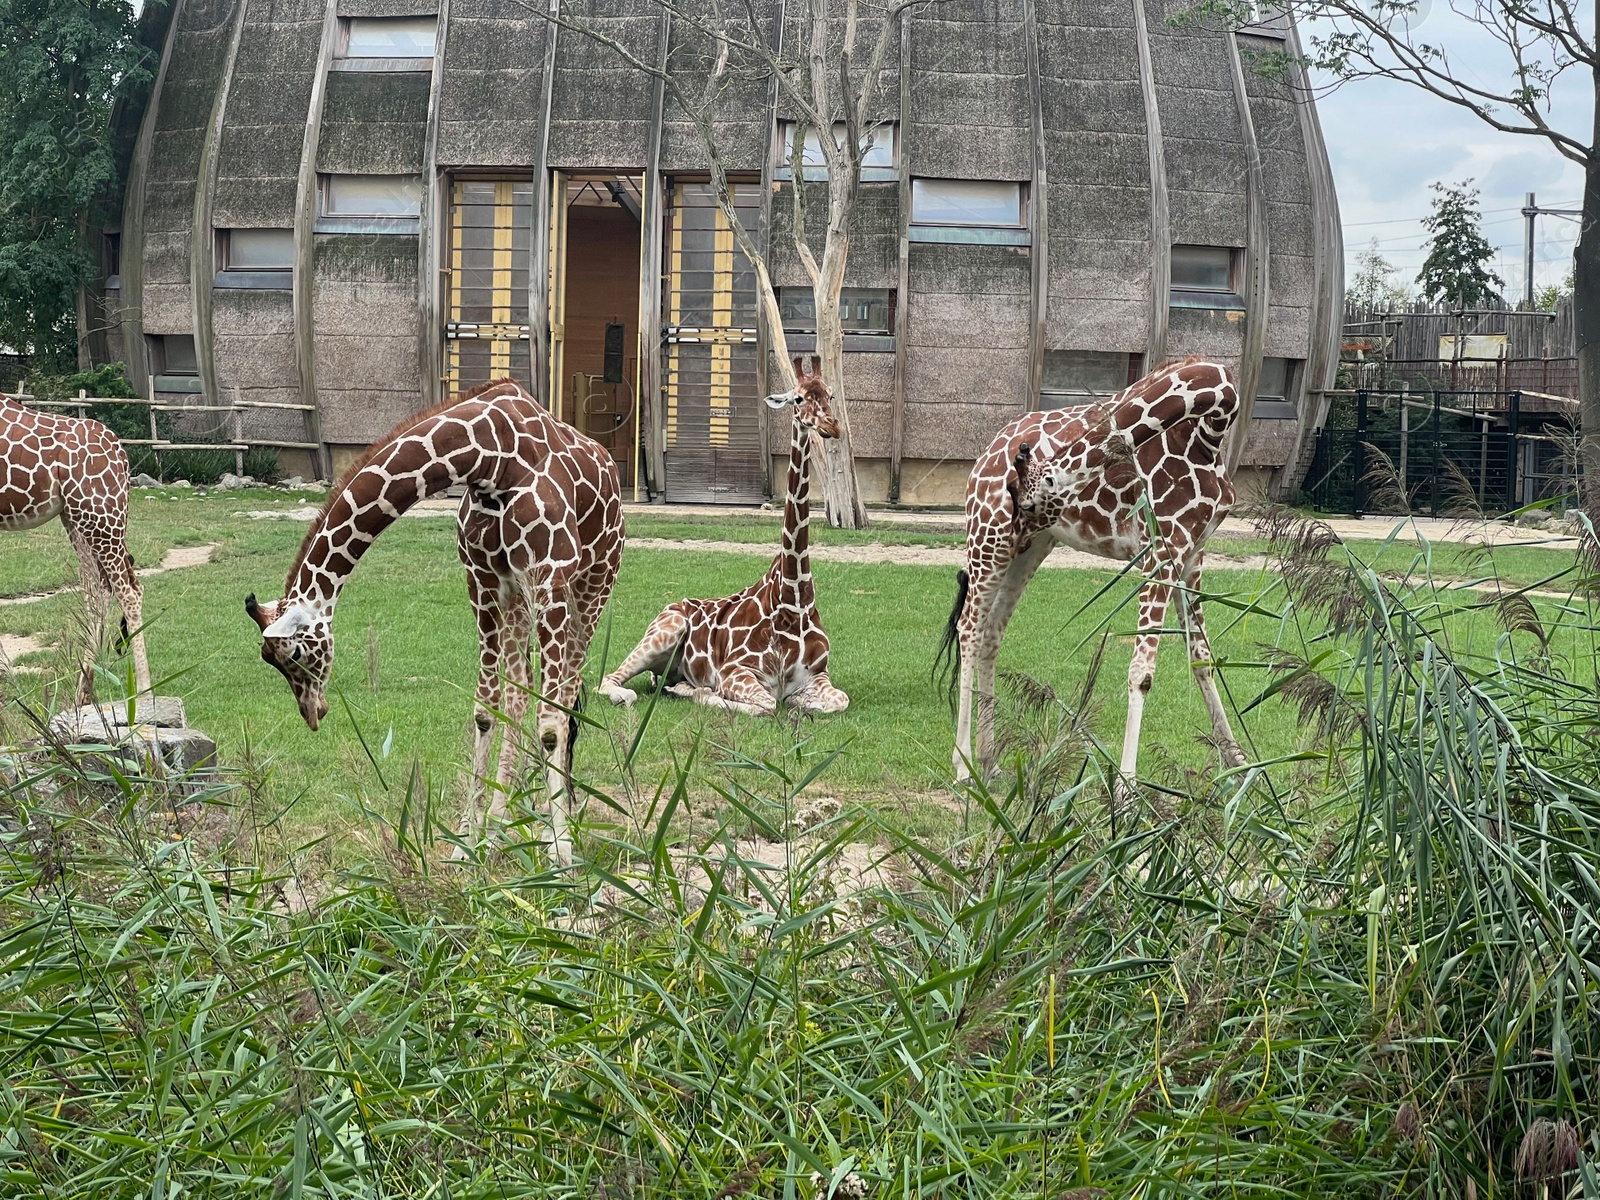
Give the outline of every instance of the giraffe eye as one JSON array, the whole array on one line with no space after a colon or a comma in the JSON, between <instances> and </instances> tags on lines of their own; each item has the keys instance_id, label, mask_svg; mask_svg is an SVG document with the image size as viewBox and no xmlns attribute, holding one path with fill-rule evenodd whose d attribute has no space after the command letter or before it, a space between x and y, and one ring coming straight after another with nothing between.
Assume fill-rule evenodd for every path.
<instances>
[{"instance_id":1,"label":"giraffe eye","mask_svg":"<svg viewBox=\"0 0 1600 1200\"><path fill-rule=\"evenodd\" d=\"M290 657L291 661L297 663L301 660L303 652L301 646L297 644L292 647Z\"/></svg>"}]
</instances>

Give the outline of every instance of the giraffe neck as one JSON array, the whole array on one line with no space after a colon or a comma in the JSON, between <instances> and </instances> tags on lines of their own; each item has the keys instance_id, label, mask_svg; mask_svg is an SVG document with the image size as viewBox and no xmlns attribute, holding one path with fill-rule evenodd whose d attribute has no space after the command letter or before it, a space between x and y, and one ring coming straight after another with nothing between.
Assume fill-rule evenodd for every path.
<instances>
[{"instance_id":1,"label":"giraffe neck","mask_svg":"<svg viewBox=\"0 0 1600 1200\"><path fill-rule=\"evenodd\" d=\"M303 602L330 618L341 590L363 554L389 525L419 501L455 485L484 482L495 456L483 447L483 429L468 437L464 422L436 417L402 431L371 452L369 462L348 476L325 504L302 545L298 559L288 574L285 603ZM451 425L461 436L451 436L443 428Z\"/></svg>"},{"instance_id":2,"label":"giraffe neck","mask_svg":"<svg viewBox=\"0 0 1600 1200\"><path fill-rule=\"evenodd\" d=\"M811 586L809 551L809 468L812 436L808 427L795 419L793 426L781 552L778 561L781 604L806 607Z\"/></svg>"}]
</instances>

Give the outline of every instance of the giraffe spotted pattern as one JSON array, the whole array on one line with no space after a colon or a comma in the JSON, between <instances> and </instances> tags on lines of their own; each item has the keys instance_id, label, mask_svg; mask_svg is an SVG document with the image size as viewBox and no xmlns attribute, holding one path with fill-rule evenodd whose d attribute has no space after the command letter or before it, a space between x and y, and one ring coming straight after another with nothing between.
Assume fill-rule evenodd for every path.
<instances>
[{"instance_id":1,"label":"giraffe spotted pattern","mask_svg":"<svg viewBox=\"0 0 1600 1200\"><path fill-rule=\"evenodd\" d=\"M1240 406L1232 371L1222 364L1192 358L1165 365L1102 404L1027 413L1003 428L973 467L966 494L967 549L944 649L954 647L958 671L955 767L959 778L993 763L994 670L1004 632L1027 583L1056 543L1119 561L1134 561L1147 578L1140 595L1136 643L1128 678L1129 704L1120 769L1124 784L1134 778L1144 702L1154 679L1160 633L1169 605L1175 604L1187 641L1193 674L1208 709L1217 745L1230 767L1244 763L1217 690L1199 596L1205 543L1230 510L1235 492L1226 470L1226 449Z\"/></svg>"},{"instance_id":2,"label":"giraffe spotted pattern","mask_svg":"<svg viewBox=\"0 0 1600 1200\"><path fill-rule=\"evenodd\" d=\"M566 806L571 794L571 755L584 657L616 578L625 534L615 462L601 445L551 416L516 382L503 378L413 418L371 448L331 492L289 572L283 599L258 605L252 594L245 606L263 632L262 657L284 675L311 730L327 713L325 692L334 657L332 618L339 593L363 554L387 526L418 501L460 484L467 488L458 515L458 552L467 572L468 594L479 631L480 662L476 694L474 755L461 827L463 843L503 819L512 773L524 751L523 726L531 695L536 697L535 724L550 796L550 842L559 862L572 861ZM485 783L497 714L506 718L490 807L481 825L476 814ZM537 639L540 678L532 679L529 649Z\"/></svg>"},{"instance_id":3,"label":"giraffe spotted pattern","mask_svg":"<svg viewBox=\"0 0 1600 1200\"><path fill-rule=\"evenodd\" d=\"M766 397L771 408L795 410L782 545L771 567L758 582L731 596L715 599L686 599L668 606L650 625L637 647L601 682L601 691L616 704L633 704L638 695L624 684L642 673L663 677L666 690L705 705L755 715L771 715L782 700L808 711L833 714L848 708L848 696L832 684L828 676L829 642L816 608L809 552L809 469L813 434L837 438L840 429L831 409L831 393L815 369L795 359L796 388L787 394Z\"/></svg>"},{"instance_id":4,"label":"giraffe spotted pattern","mask_svg":"<svg viewBox=\"0 0 1600 1200\"><path fill-rule=\"evenodd\" d=\"M131 638L138 692L149 694L151 680L142 627L142 592L126 543L129 496L129 465L121 444L114 434L98 421L45 413L30 409L7 397L0 397L0 443L4 448L4 473L0 480L0 530L32 529L58 516L65 527L77 557L84 596L89 607L95 643L99 638L108 609L108 596L115 595L123 614L126 635ZM79 702L93 702L93 642L79 674Z\"/></svg>"}]
</instances>

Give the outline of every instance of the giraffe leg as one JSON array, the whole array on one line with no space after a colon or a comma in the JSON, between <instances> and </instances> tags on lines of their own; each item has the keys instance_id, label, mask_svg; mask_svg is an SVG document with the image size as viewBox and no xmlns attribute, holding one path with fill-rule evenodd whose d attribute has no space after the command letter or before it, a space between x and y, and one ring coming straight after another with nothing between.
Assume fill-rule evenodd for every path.
<instances>
[{"instance_id":1,"label":"giraffe leg","mask_svg":"<svg viewBox=\"0 0 1600 1200\"><path fill-rule=\"evenodd\" d=\"M540 682L536 716L539 746L543 756L550 809L550 847L556 862L564 867L572 864L573 851L568 824L568 809L571 798L571 727L574 721L564 709L575 708L581 687L581 649L576 644L581 632L567 580L558 574L541 590L535 621L540 657Z\"/></svg>"},{"instance_id":2,"label":"giraffe leg","mask_svg":"<svg viewBox=\"0 0 1600 1200\"><path fill-rule=\"evenodd\" d=\"M776 710L776 702L771 691L753 669L745 666L724 669L718 688L696 688L691 697L701 705L757 716L771 716Z\"/></svg>"},{"instance_id":3,"label":"giraffe leg","mask_svg":"<svg viewBox=\"0 0 1600 1200\"><path fill-rule=\"evenodd\" d=\"M814 672L811 681L792 697L792 703L803 710L823 714L832 714L846 711L849 705L849 696L832 684L827 671Z\"/></svg>"},{"instance_id":4,"label":"giraffe leg","mask_svg":"<svg viewBox=\"0 0 1600 1200\"><path fill-rule=\"evenodd\" d=\"M498 603L498 579L490 572L477 570L468 565L468 593L479 631L480 666L474 701L472 762L464 784L465 800L458 830L460 843L452 852L452 859L460 860L467 857L466 845L479 837L480 827L478 810L486 783L498 708L500 703L499 684L501 644L501 616Z\"/></svg>"},{"instance_id":5,"label":"giraffe leg","mask_svg":"<svg viewBox=\"0 0 1600 1200\"><path fill-rule=\"evenodd\" d=\"M502 591L501 608L504 618L501 634L501 658L498 685L499 707L503 720L500 749L485 821L484 837L490 836L495 828L505 822L511 790L516 785L527 750L525 720L529 706L532 681L529 658L532 619L528 599L519 593L508 597Z\"/></svg>"},{"instance_id":6,"label":"giraffe leg","mask_svg":"<svg viewBox=\"0 0 1600 1200\"><path fill-rule=\"evenodd\" d=\"M123 540L119 537L95 542L94 546L101 574L118 600L129 635L134 662L137 692L141 696L149 696L152 691L152 682L142 626L142 588L134 571L132 559Z\"/></svg>"},{"instance_id":7,"label":"giraffe leg","mask_svg":"<svg viewBox=\"0 0 1600 1200\"><path fill-rule=\"evenodd\" d=\"M1202 560L1198 555L1185 574L1184 587L1180 594L1180 605L1184 620L1192 672L1206 705L1220 753L1226 765L1231 768L1244 767L1246 759L1233 733L1213 675L1212 658L1201 605Z\"/></svg>"},{"instance_id":8,"label":"giraffe leg","mask_svg":"<svg viewBox=\"0 0 1600 1200\"><path fill-rule=\"evenodd\" d=\"M1138 750L1144 705L1154 679L1159 649L1159 637L1172 589L1172 570L1169 564L1161 564L1141 589L1138 631L1128 675L1128 708L1117 790L1120 794L1132 786L1136 779Z\"/></svg>"},{"instance_id":9,"label":"giraffe leg","mask_svg":"<svg viewBox=\"0 0 1600 1200\"><path fill-rule=\"evenodd\" d=\"M94 672L109 606L109 595L97 555L86 537L72 524L65 521L78 563L81 588L87 612L88 643L80 667L77 691L79 704L90 704L94 702Z\"/></svg>"},{"instance_id":10,"label":"giraffe leg","mask_svg":"<svg viewBox=\"0 0 1600 1200\"><path fill-rule=\"evenodd\" d=\"M637 699L637 693L623 685L642 672L666 673L674 657L680 653L683 640L689 624L688 618L674 605L663 611L651 624L637 646L616 668L602 679L598 690L615 704L631 706Z\"/></svg>"},{"instance_id":11,"label":"giraffe leg","mask_svg":"<svg viewBox=\"0 0 1600 1200\"><path fill-rule=\"evenodd\" d=\"M1027 585L1055 543L1048 537L1036 537L1010 561L987 608L987 619L983 627L976 656L977 728L977 754L979 764L986 770L993 766L994 752L993 728L996 702L994 681L997 662L1005 631Z\"/></svg>"}]
</instances>

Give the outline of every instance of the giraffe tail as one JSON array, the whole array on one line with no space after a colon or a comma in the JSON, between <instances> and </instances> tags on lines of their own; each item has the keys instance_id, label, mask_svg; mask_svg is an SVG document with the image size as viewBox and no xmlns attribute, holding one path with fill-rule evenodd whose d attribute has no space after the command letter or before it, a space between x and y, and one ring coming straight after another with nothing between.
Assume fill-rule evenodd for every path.
<instances>
[{"instance_id":1,"label":"giraffe tail","mask_svg":"<svg viewBox=\"0 0 1600 1200\"><path fill-rule=\"evenodd\" d=\"M969 573L963 568L957 575L957 590L954 604L935 657L932 672L933 679L947 687L953 704L958 680L961 655L959 639L959 623L965 607L969 590Z\"/></svg>"}]
</instances>

